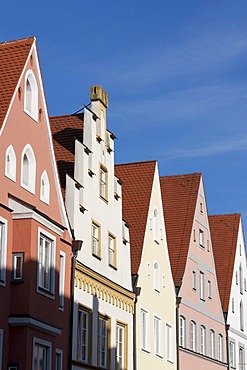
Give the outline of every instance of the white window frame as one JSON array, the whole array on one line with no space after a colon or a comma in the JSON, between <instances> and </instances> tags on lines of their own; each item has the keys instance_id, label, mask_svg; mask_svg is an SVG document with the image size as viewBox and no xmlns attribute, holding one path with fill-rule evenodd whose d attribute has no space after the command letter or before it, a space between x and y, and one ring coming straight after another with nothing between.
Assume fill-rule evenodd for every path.
<instances>
[{"instance_id":1,"label":"white window frame","mask_svg":"<svg viewBox=\"0 0 247 370\"><path fill-rule=\"evenodd\" d=\"M242 265L240 262L239 269L239 280L240 294L243 294L243 272Z\"/></svg>"},{"instance_id":2,"label":"white window frame","mask_svg":"<svg viewBox=\"0 0 247 370\"><path fill-rule=\"evenodd\" d=\"M101 368L107 368L108 356L108 319L104 317L99 316L98 321L98 366ZM104 334L101 330L103 321L105 323ZM104 359L102 356L103 352L105 354L104 357ZM101 341L104 340L104 343ZM104 361L102 361L103 358ZM104 351L103 349L104 347Z\"/></svg>"},{"instance_id":3,"label":"white window frame","mask_svg":"<svg viewBox=\"0 0 247 370\"><path fill-rule=\"evenodd\" d=\"M173 358L173 329L171 324L167 323L166 324L166 340L167 344L166 349L166 357L167 361L173 363L174 359Z\"/></svg>"},{"instance_id":4,"label":"white window frame","mask_svg":"<svg viewBox=\"0 0 247 370\"><path fill-rule=\"evenodd\" d=\"M38 87L36 79L32 70L30 68L25 75L24 96L24 111L37 122L38 122ZM28 79L31 89L31 110L28 106L28 98L27 85L27 81Z\"/></svg>"},{"instance_id":5,"label":"white window frame","mask_svg":"<svg viewBox=\"0 0 247 370\"><path fill-rule=\"evenodd\" d=\"M195 353L196 351L196 344L197 346L196 339L196 328L197 326L195 321L193 320L191 320L190 323L190 350L194 351Z\"/></svg>"},{"instance_id":6,"label":"white window frame","mask_svg":"<svg viewBox=\"0 0 247 370\"><path fill-rule=\"evenodd\" d=\"M34 194L35 194L36 173L36 161L35 157L34 152L30 144L27 144L24 148L21 155L21 180L20 185L25 189ZM25 167L24 161L24 157L26 154L28 161L28 183L26 183L24 178L25 172L24 165Z\"/></svg>"},{"instance_id":7,"label":"white window frame","mask_svg":"<svg viewBox=\"0 0 247 370\"><path fill-rule=\"evenodd\" d=\"M155 261L154 264L154 290L159 293L160 291L160 269L159 265L157 261Z\"/></svg>"},{"instance_id":8,"label":"white window frame","mask_svg":"<svg viewBox=\"0 0 247 370\"><path fill-rule=\"evenodd\" d=\"M218 360L222 362L223 360L223 336L222 334L218 334Z\"/></svg>"},{"instance_id":9,"label":"white window frame","mask_svg":"<svg viewBox=\"0 0 247 370\"><path fill-rule=\"evenodd\" d=\"M244 311L243 302L241 299L240 303L240 307L239 305L240 309L240 330L243 331L244 331Z\"/></svg>"},{"instance_id":10,"label":"white window frame","mask_svg":"<svg viewBox=\"0 0 247 370\"><path fill-rule=\"evenodd\" d=\"M147 262L147 276L150 277L151 275L151 266L150 262Z\"/></svg>"},{"instance_id":11,"label":"white window frame","mask_svg":"<svg viewBox=\"0 0 247 370\"><path fill-rule=\"evenodd\" d=\"M154 327L154 351L156 356L161 357L162 357L162 322L160 317L156 315L154 315L154 321L153 319Z\"/></svg>"},{"instance_id":12,"label":"white window frame","mask_svg":"<svg viewBox=\"0 0 247 370\"><path fill-rule=\"evenodd\" d=\"M15 281L21 281L23 280L23 276L24 258L24 252L13 252L12 255L12 280ZM21 276L17 277L16 270L17 272L17 259L19 259L20 257L20 268Z\"/></svg>"},{"instance_id":13,"label":"white window frame","mask_svg":"<svg viewBox=\"0 0 247 370\"><path fill-rule=\"evenodd\" d=\"M100 172L99 170L100 176L99 182L100 190L100 197L107 201L108 198L108 193L107 195L108 189L108 170L102 165L100 165Z\"/></svg>"},{"instance_id":14,"label":"white window frame","mask_svg":"<svg viewBox=\"0 0 247 370\"><path fill-rule=\"evenodd\" d=\"M205 300L205 276L204 272L200 271L199 281L200 293L200 298L201 300Z\"/></svg>"},{"instance_id":15,"label":"white window frame","mask_svg":"<svg viewBox=\"0 0 247 370\"><path fill-rule=\"evenodd\" d=\"M38 265L37 272L37 291L42 294L45 295L50 298L55 298L55 268L56 246L56 238L51 234L44 230L39 227L38 230L38 250L37 267ZM42 238L47 241L50 242L50 267L49 265L50 274L49 281L50 279L49 285L51 285L47 288L42 285L44 285L42 281L43 280L44 280L43 272L41 271L40 254L41 256L40 243L40 239ZM44 260L42 260L42 265L44 262Z\"/></svg>"},{"instance_id":16,"label":"white window frame","mask_svg":"<svg viewBox=\"0 0 247 370\"><path fill-rule=\"evenodd\" d=\"M184 349L186 345L186 320L184 316L180 315L179 320L179 346L183 347Z\"/></svg>"},{"instance_id":17,"label":"white window frame","mask_svg":"<svg viewBox=\"0 0 247 370\"><path fill-rule=\"evenodd\" d=\"M140 339L141 345L141 349L148 352L150 351L149 343L150 333L149 313L148 310L145 309L141 307L140 310L140 329L141 341Z\"/></svg>"},{"instance_id":18,"label":"white window frame","mask_svg":"<svg viewBox=\"0 0 247 370\"><path fill-rule=\"evenodd\" d=\"M112 233L108 233L108 262L110 266L116 268L116 238Z\"/></svg>"},{"instance_id":19,"label":"white window frame","mask_svg":"<svg viewBox=\"0 0 247 370\"><path fill-rule=\"evenodd\" d=\"M215 357L215 333L213 329L210 329L209 337L211 338L209 338L210 342L210 356L213 360Z\"/></svg>"},{"instance_id":20,"label":"white window frame","mask_svg":"<svg viewBox=\"0 0 247 370\"><path fill-rule=\"evenodd\" d=\"M46 363L46 370L51 370L52 368L52 346L51 342L46 341L39 338L34 337L33 340L33 347L32 364L32 370L36 370L34 360L34 354L35 346L37 346L44 347L46 350L47 351L46 356L47 356Z\"/></svg>"},{"instance_id":21,"label":"white window frame","mask_svg":"<svg viewBox=\"0 0 247 370\"><path fill-rule=\"evenodd\" d=\"M235 346L235 342L230 341L229 346L230 367L232 368L236 368L236 357Z\"/></svg>"},{"instance_id":22,"label":"white window frame","mask_svg":"<svg viewBox=\"0 0 247 370\"><path fill-rule=\"evenodd\" d=\"M63 370L63 350L59 349L56 348L55 354L56 356L56 362L55 367L56 365L55 369L58 370ZM58 362L58 358L60 362L59 364Z\"/></svg>"},{"instance_id":23,"label":"white window frame","mask_svg":"<svg viewBox=\"0 0 247 370\"><path fill-rule=\"evenodd\" d=\"M196 272L194 269L192 272L192 288L195 292L196 290Z\"/></svg>"},{"instance_id":24,"label":"white window frame","mask_svg":"<svg viewBox=\"0 0 247 370\"><path fill-rule=\"evenodd\" d=\"M14 149L12 145L11 145L6 149L5 160L5 176L15 182L16 180L16 155Z\"/></svg>"},{"instance_id":25,"label":"white window frame","mask_svg":"<svg viewBox=\"0 0 247 370\"><path fill-rule=\"evenodd\" d=\"M200 352L202 355L206 355L206 327L203 325L201 325L200 328Z\"/></svg>"},{"instance_id":26,"label":"white window frame","mask_svg":"<svg viewBox=\"0 0 247 370\"><path fill-rule=\"evenodd\" d=\"M211 299L212 299L212 285L211 280L208 280L208 298Z\"/></svg>"},{"instance_id":27,"label":"white window frame","mask_svg":"<svg viewBox=\"0 0 247 370\"><path fill-rule=\"evenodd\" d=\"M8 221L0 216L0 285L1 285L5 286L6 282L6 269L7 251L7 235L8 225Z\"/></svg>"},{"instance_id":28,"label":"white window frame","mask_svg":"<svg viewBox=\"0 0 247 370\"><path fill-rule=\"evenodd\" d=\"M3 354L3 337L4 333L3 329L0 329L0 370L2 370Z\"/></svg>"},{"instance_id":29,"label":"white window frame","mask_svg":"<svg viewBox=\"0 0 247 370\"><path fill-rule=\"evenodd\" d=\"M41 176L40 181L40 200L49 205L50 201L50 184L47 172L44 170Z\"/></svg>"},{"instance_id":30,"label":"white window frame","mask_svg":"<svg viewBox=\"0 0 247 370\"><path fill-rule=\"evenodd\" d=\"M159 243L159 214L157 209L155 207L154 212L154 224L153 233L154 241L158 243Z\"/></svg>"},{"instance_id":31,"label":"white window frame","mask_svg":"<svg viewBox=\"0 0 247 370\"><path fill-rule=\"evenodd\" d=\"M199 229L199 243L200 247L205 248L205 244L204 231L201 229Z\"/></svg>"},{"instance_id":32,"label":"white window frame","mask_svg":"<svg viewBox=\"0 0 247 370\"><path fill-rule=\"evenodd\" d=\"M77 351L78 361L80 361L84 363L88 363L89 361L89 340L90 334L89 336L90 324L90 312L82 307L79 307L78 320L78 347ZM86 319L85 322L85 327L82 328L82 316L84 315ZM85 347L85 356L83 359L82 347ZM84 331L84 336L82 335L82 331ZM83 336L84 338L84 343L83 340Z\"/></svg>"},{"instance_id":33,"label":"white window frame","mask_svg":"<svg viewBox=\"0 0 247 370\"><path fill-rule=\"evenodd\" d=\"M64 308L64 304L65 286L65 281L66 263L66 253L60 250L59 259L59 309L63 310Z\"/></svg>"},{"instance_id":34,"label":"white window frame","mask_svg":"<svg viewBox=\"0 0 247 370\"><path fill-rule=\"evenodd\" d=\"M244 370L245 368L245 356L244 347L240 345L239 348L239 370Z\"/></svg>"},{"instance_id":35,"label":"white window frame","mask_svg":"<svg viewBox=\"0 0 247 370\"><path fill-rule=\"evenodd\" d=\"M126 359L126 326L119 323L117 323L116 340L116 369L118 370L125 369Z\"/></svg>"},{"instance_id":36,"label":"white window frame","mask_svg":"<svg viewBox=\"0 0 247 370\"><path fill-rule=\"evenodd\" d=\"M91 237L92 251L92 255L97 257L100 258L100 225L94 221L92 219L91 230ZM97 231L96 233L94 232Z\"/></svg>"}]
</instances>

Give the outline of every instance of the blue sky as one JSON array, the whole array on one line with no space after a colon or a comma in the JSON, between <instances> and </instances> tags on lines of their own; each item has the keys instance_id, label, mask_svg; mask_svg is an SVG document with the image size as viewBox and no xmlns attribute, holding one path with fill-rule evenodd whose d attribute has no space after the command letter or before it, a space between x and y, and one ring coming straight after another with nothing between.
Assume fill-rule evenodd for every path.
<instances>
[{"instance_id":1,"label":"blue sky","mask_svg":"<svg viewBox=\"0 0 247 370\"><path fill-rule=\"evenodd\" d=\"M36 36L47 100L50 115L73 113L89 102L89 85L101 84L109 95L108 128L116 134L116 159L117 163L153 159L158 159L160 175L203 172L209 214L241 212L245 230L247 230L247 34L247 0L232 1L228 0L145 0L105 1L67 0L17 1L9 0L1 5L0 33L2 42L28 36Z\"/></svg>"}]
</instances>

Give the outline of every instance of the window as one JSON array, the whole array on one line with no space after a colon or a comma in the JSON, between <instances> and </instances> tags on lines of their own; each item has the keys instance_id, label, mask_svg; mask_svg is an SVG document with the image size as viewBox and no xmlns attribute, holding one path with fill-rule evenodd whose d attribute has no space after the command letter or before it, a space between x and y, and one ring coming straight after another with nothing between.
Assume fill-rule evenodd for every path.
<instances>
[{"instance_id":1,"label":"window","mask_svg":"<svg viewBox=\"0 0 247 370\"><path fill-rule=\"evenodd\" d=\"M237 270L235 274L236 285L238 285L238 275Z\"/></svg>"},{"instance_id":2,"label":"window","mask_svg":"<svg viewBox=\"0 0 247 370\"><path fill-rule=\"evenodd\" d=\"M107 180L108 176L107 169L105 167L101 165L100 168L100 197L104 199L105 200L107 200L107 190L108 192L107 185Z\"/></svg>"},{"instance_id":3,"label":"window","mask_svg":"<svg viewBox=\"0 0 247 370\"><path fill-rule=\"evenodd\" d=\"M21 253L13 253L12 256L12 279L15 281L22 281L23 277L23 271L24 257L24 253L20 252Z\"/></svg>"},{"instance_id":4,"label":"window","mask_svg":"<svg viewBox=\"0 0 247 370\"><path fill-rule=\"evenodd\" d=\"M179 321L179 344L181 347L185 347L186 341L186 321L184 317L182 316L180 316Z\"/></svg>"},{"instance_id":5,"label":"window","mask_svg":"<svg viewBox=\"0 0 247 370\"><path fill-rule=\"evenodd\" d=\"M6 176L11 179L11 180L16 181L16 157L14 149L12 145L11 145L7 148L5 158L5 176Z\"/></svg>"},{"instance_id":6,"label":"window","mask_svg":"<svg viewBox=\"0 0 247 370\"><path fill-rule=\"evenodd\" d=\"M219 361L223 361L223 337L220 333L218 336L218 359Z\"/></svg>"},{"instance_id":7,"label":"window","mask_svg":"<svg viewBox=\"0 0 247 370\"><path fill-rule=\"evenodd\" d=\"M78 360L87 363L89 362L89 344L90 342L89 337L91 322L91 315L90 311L83 308L79 308L78 327Z\"/></svg>"},{"instance_id":8,"label":"window","mask_svg":"<svg viewBox=\"0 0 247 370\"><path fill-rule=\"evenodd\" d=\"M244 331L244 314L243 303L241 300L240 305L240 330L243 331Z\"/></svg>"},{"instance_id":9,"label":"window","mask_svg":"<svg viewBox=\"0 0 247 370\"><path fill-rule=\"evenodd\" d=\"M166 282L164 273L162 276L162 286L165 287L165 282Z\"/></svg>"},{"instance_id":10,"label":"window","mask_svg":"<svg viewBox=\"0 0 247 370\"><path fill-rule=\"evenodd\" d=\"M230 349L229 351L230 353L230 366L231 368L235 368L236 367L235 352L235 344L234 342L230 342L230 347L229 345Z\"/></svg>"},{"instance_id":11,"label":"window","mask_svg":"<svg viewBox=\"0 0 247 370\"><path fill-rule=\"evenodd\" d=\"M172 334L172 326L168 324L166 324L166 331L167 347L167 361L169 362L173 362L173 354L172 347L173 349Z\"/></svg>"},{"instance_id":12,"label":"window","mask_svg":"<svg viewBox=\"0 0 247 370\"><path fill-rule=\"evenodd\" d=\"M101 317L99 317L98 324L98 363L99 367L106 368L107 364L107 360L108 340L108 319Z\"/></svg>"},{"instance_id":13,"label":"window","mask_svg":"<svg viewBox=\"0 0 247 370\"><path fill-rule=\"evenodd\" d=\"M244 370L245 368L245 362L244 353L244 349L243 347L239 347L239 370Z\"/></svg>"},{"instance_id":14,"label":"window","mask_svg":"<svg viewBox=\"0 0 247 370\"><path fill-rule=\"evenodd\" d=\"M40 197L41 201L45 202L45 203L49 204L50 198L50 185L47 173L45 170L42 174L41 178L40 187Z\"/></svg>"},{"instance_id":15,"label":"window","mask_svg":"<svg viewBox=\"0 0 247 370\"><path fill-rule=\"evenodd\" d=\"M192 289L195 290L196 290L196 271L192 271Z\"/></svg>"},{"instance_id":16,"label":"window","mask_svg":"<svg viewBox=\"0 0 247 370\"><path fill-rule=\"evenodd\" d=\"M155 209L154 212L154 240L157 242L159 242L159 218L157 209Z\"/></svg>"},{"instance_id":17,"label":"window","mask_svg":"<svg viewBox=\"0 0 247 370\"><path fill-rule=\"evenodd\" d=\"M204 203L200 202L200 212L203 213L203 204Z\"/></svg>"},{"instance_id":18,"label":"window","mask_svg":"<svg viewBox=\"0 0 247 370\"><path fill-rule=\"evenodd\" d=\"M154 290L158 292L160 292L160 275L159 266L157 262L155 262L154 265Z\"/></svg>"},{"instance_id":19,"label":"window","mask_svg":"<svg viewBox=\"0 0 247 370\"><path fill-rule=\"evenodd\" d=\"M108 253L109 265L116 268L116 239L112 234L108 234Z\"/></svg>"},{"instance_id":20,"label":"window","mask_svg":"<svg viewBox=\"0 0 247 370\"><path fill-rule=\"evenodd\" d=\"M39 245L38 278L38 286L39 290L50 294L54 294L55 276L55 241L40 232L39 237Z\"/></svg>"},{"instance_id":21,"label":"window","mask_svg":"<svg viewBox=\"0 0 247 370\"><path fill-rule=\"evenodd\" d=\"M190 350L195 351L196 351L196 323L193 321L191 321L190 324Z\"/></svg>"},{"instance_id":22,"label":"window","mask_svg":"<svg viewBox=\"0 0 247 370\"><path fill-rule=\"evenodd\" d=\"M235 310L234 305L234 298L232 298L232 312L233 314Z\"/></svg>"},{"instance_id":23,"label":"window","mask_svg":"<svg viewBox=\"0 0 247 370\"><path fill-rule=\"evenodd\" d=\"M206 330L205 326L201 325L200 330L200 353L203 355L207 354L206 353Z\"/></svg>"},{"instance_id":24,"label":"window","mask_svg":"<svg viewBox=\"0 0 247 370\"><path fill-rule=\"evenodd\" d=\"M212 281L208 280L208 298L211 299L212 297L212 289L211 282Z\"/></svg>"},{"instance_id":25,"label":"window","mask_svg":"<svg viewBox=\"0 0 247 370\"><path fill-rule=\"evenodd\" d=\"M154 317L154 343L155 353L157 356L161 356L162 354L162 349L161 332L161 319L155 316Z\"/></svg>"},{"instance_id":26,"label":"window","mask_svg":"<svg viewBox=\"0 0 247 370\"><path fill-rule=\"evenodd\" d=\"M126 369L127 365L127 355L126 350L127 352L126 335L126 326L118 323L117 325L116 342L116 369L119 370Z\"/></svg>"},{"instance_id":27,"label":"window","mask_svg":"<svg viewBox=\"0 0 247 370\"><path fill-rule=\"evenodd\" d=\"M147 264L147 276L149 276L150 278L151 274L151 266L149 262Z\"/></svg>"},{"instance_id":28,"label":"window","mask_svg":"<svg viewBox=\"0 0 247 370\"><path fill-rule=\"evenodd\" d=\"M240 262L239 271L239 279L240 293L243 294L243 275L242 266Z\"/></svg>"},{"instance_id":29,"label":"window","mask_svg":"<svg viewBox=\"0 0 247 370\"><path fill-rule=\"evenodd\" d=\"M6 275L6 258L7 238L7 220L4 219L0 217L0 285L1 283L3 284L5 283Z\"/></svg>"},{"instance_id":30,"label":"window","mask_svg":"<svg viewBox=\"0 0 247 370\"><path fill-rule=\"evenodd\" d=\"M205 300L205 284L204 273L200 271L200 298L201 300Z\"/></svg>"},{"instance_id":31,"label":"window","mask_svg":"<svg viewBox=\"0 0 247 370\"><path fill-rule=\"evenodd\" d=\"M199 245L204 248L204 231L200 229L199 230Z\"/></svg>"},{"instance_id":32,"label":"window","mask_svg":"<svg viewBox=\"0 0 247 370\"><path fill-rule=\"evenodd\" d=\"M56 365L55 369L58 370L62 370L63 368L63 351L59 349L56 349Z\"/></svg>"},{"instance_id":33,"label":"window","mask_svg":"<svg viewBox=\"0 0 247 370\"><path fill-rule=\"evenodd\" d=\"M37 83L34 75L32 71L30 70L26 73L25 84L24 105L24 111L28 114L36 121L38 121L38 92Z\"/></svg>"},{"instance_id":34,"label":"window","mask_svg":"<svg viewBox=\"0 0 247 370\"><path fill-rule=\"evenodd\" d=\"M141 348L144 350L148 351L149 349L149 322L148 313L146 310L142 309L141 310L140 315L141 331L140 329L141 335Z\"/></svg>"},{"instance_id":35,"label":"window","mask_svg":"<svg viewBox=\"0 0 247 370\"><path fill-rule=\"evenodd\" d=\"M97 257L99 257L101 256L100 243L100 226L96 222L92 222L92 254Z\"/></svg>"},{"instance_id":36,"label":"window","mask_svg":"<svg viewBox=\"0 0 247 370\"><path fill-rule=\"evenodd\" d=\"M35 189L36 169L36 162L34 154L34 153L32 148L28 143L23 150L21 160L21 186L29 191L33 193L35 193Z\"/></svg>"},{"instance_id":37,"label":"window","mask_svg":"<svg viewBox=\"0 0 247 370\"><path fill-rule=\"evenodd\" d=\"M51 370L51 343L44 341L40 339L34 338L33 343L33 370Z\"/></svg>"},{"instance_id":38,"label":"window","mask_svg":"<svg viewBox=\"0 0 247 370\"><path fill-rule=\"evenodd\" d=\"M65 278L65 260L66 256L64 252L60 251L60 258L59 275L59 308L63 309L64 307L64 296Z\"/></svg>"},{"instance_id":39,"label":"window","mask_svg":"<svg viewBox=\"0 0 247 370\"><path fill-rule=\"evenodd\" d=\"M245 293L247 290L246 278L244 278L244 287Z\"/></svg>"},{"instance_id":40,"label":"window","mask_svg":"<svg viewBox=\"0 0 247 370\"><path fill-rule=\"evenodd\" d=\"M213 330L211 328L210 331L210 356L211 358L215 358L215 334Z\"/></svg>"},{"instance_id":41,"label":"window","mask_svg":"<svg viewBox=\"0 0 247 370\"><path fill-rule=\"evenodd\" d=\"M4 330L0 329L0 370L2 370L3 352L3 331Z\"/></svg>"}]
</instances>

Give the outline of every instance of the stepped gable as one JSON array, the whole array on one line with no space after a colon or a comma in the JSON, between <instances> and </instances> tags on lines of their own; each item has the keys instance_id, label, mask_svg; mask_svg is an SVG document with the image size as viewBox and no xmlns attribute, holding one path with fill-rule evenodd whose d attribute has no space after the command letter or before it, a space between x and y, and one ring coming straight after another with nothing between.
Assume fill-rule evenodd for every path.
<instances>
[{"instance_id":1,"label":"stepped gable","mask_svg":"<svg viewBox=\"0 0 247 370\"><path fill-rule=\"evenodd\" d=\"M78 141L83 142L83 114L73 114L71 115L67 115L51 117L49 118L50 122L51 130L53 138L53 143L55 155L58 167L59 174L63 197L65 197L65 186L66 172L72 177L74 177L75 148L75 139L80 140Z\"/></svg>"},{"instance_id":2,"label":"stepped gable","mask_svg":"<svg viewBox=\"0 0 247 370\"><path fill-rule=\"evenodd\" d=\"M191 236L197 200L201 177L201 173L194 173L181 175L160 177L161 190L167 239L171 268L175 286L179 287L181 286L187 259Z\"/></svg>"},{"instance_id":3,"label":"stepped gable","mask_svg":"<svg viewBox=\"0 0 247 370\"><path fill-rule=\"evenodd\" d=\"M240 214L226 214L224 215L215 215L209 216L209 220L212 243L217 277L219 291L223 310L223 312L227 313L228 309L232 283L235 258L240 220Z\"/></svg>"},{"instance_id":4,"label":"stepped gable","mask_svg":"<svg viewBox=\"0 0 247 370\"><path fill-rule=\"evenodd\" d=\"M132 274L137 274L138 272L141 259L148 214L152 188L153 184L156 161L147 161L145 162L139 162L115 165L115 175L123 181L122 190L123 218L130 224L131 270Z\"/></svg>"},{"instance_id":5,"label":"stepped gable","mask_svg":"<svg viewBox=\"0 0 247 370\"><path fill-rule=\"evenodd\" d=\"M0 129L1 129L11 101L13 95L28 57L31 48L35 40L34 36L29 38L23 39L8 42L4 43L0 43Z\"/></svg>"}]
</instances>

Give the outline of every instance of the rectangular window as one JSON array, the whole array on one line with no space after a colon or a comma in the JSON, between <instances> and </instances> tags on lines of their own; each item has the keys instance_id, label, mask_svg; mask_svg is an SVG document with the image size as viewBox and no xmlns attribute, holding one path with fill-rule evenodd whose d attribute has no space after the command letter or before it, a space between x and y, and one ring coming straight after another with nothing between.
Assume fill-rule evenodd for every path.
<instances>
[{"instance_id":1,"label":"rectangular window","mask_svg":"<svg viewBox=\"0 0 247 370\"><path fill-rule=\"evenodd\" d=\"M203 355L207 354L206 353L206 328L202 325L200 329L200 353Z\"/></svg>"},{"instance_id":2,"label":"rectangular window","mask_svg":"<svg viewBox=\"0 0 247 370\"><path fill-rule=\"evenodd\" d=\"M210 356L211 358L215 358L215 334L213 330L210 330Z\"/></svg>"},{"instance_id":3,"label":"rectangular window","mask_svg":"<svg viewBox=\"0 0 247 370\"><path fill-rule=\"evenodd\" d=\"M172 327L168 324L166 324L166 331L167 347L167 361L172 362L173 362L173 354L172 350L173 346L172 339Z\"/></svg>"},{"instance_id":4,"label":"rectangular window","mask_svg":"<svg viewBox=\"0 0 247 370\"><path fill-rule=\"evenodd\" d=\"M63 351L59 349L56 349L56 365L55 369L58 370L62 370L63 368Z\"/></svg>"},{"instance_id":5,"label":"rectangular window","mask_svg":"<svg viewBox=\"0 0 247 370\"><path fill-rule=\"evenodd\" d=\"M149 349L149 323L148 312L143 309L142 308L140 313L141 315L141 331L140 329L141 335L141 348L144 350L148 351Z\"/></svg>"},{"instance_id":6,"label":"rectangular window","mask_svg":"<svg viewBox=\"0 0 247 370\"><path fill-rule=\"evenodd\" d=\"M195 290L196 290L196 271L192 271L192 289Z\"/></svg>"},{"instance_id":7,"label":"rectangular window","mask_svg":"<svg viewBox=\"0 0 247 370\"><path fill-rule=\"evenodd\" d=\"M200 229L199 230L199 245L204 248L205 244L204 246L204 231Z\"/></svg>"},{"instance_id":8,"label":"rectangular window","mask_svg":"<svg viewBox=\"0 0 247 370\"><path fill-rule=\"evenodd\" d=\"M111 234L109 234L108 237L108 251L109 265L116 268L116 238Z\"/></svg>"},{"instance_id":9,"label":"rectangular window","mask_svg":"<svg viewBox=\"0 0 247 370\"><path fill-rule=\"evenodd\" d=\"M61 250L60 253L60 260L59 277L59 306L62 310L64 307L64 296L65 278L65 259L66 255Z\"/></svg>"},{"instance_id":10,"label":"rectangular window","mask_svg":"<svg viewBox=\"0 0 247 370\"><path fill-rule=\"evenodd\" d=\"M220 333L218 336L218 359L219 361L223 361L223 337Z\"/></svg>"},{"instance_id":11,"label":"rectangular window","mask_svg":"<svg viewBox=\"0 0 247 370\"><path fill-rule=\"evenodd\" d=\"M234 342L230 342L229 348L230 356L230 366L231 368L235 368L236 367L235 354L235 344Z\"/></svg>"},{"instance_id":12,"label":"rectangular window","mask_svg":"<svg viewBox=\"0 0 247 370\"><path fill-rule=\"evenodd\" d=\"M97 257L100 257L101 253L100 248L100 227L97 223L93 222L92 223L92 254Z\"/></svg>"},{"instance_id":13,"label":"rectangular window","mask_svg":"<svg viewBox=\"0 0 247 370\"><path fill-rule=\"evenodd\" d=\"M51 370L51 344L48 342L38 339L34 338L33 349L33 370Z\"/></svg>"},{"instance_id":14,"label":"rectangular window","mask_svg":"<svg viewBox=\"0 0 247 370\"><path fill-rule=\"evenodd\" d=\"M127 342L126 344L127 339L126 330L126 326L121 324L117 324L116 343L116 369L119 370L126 369L127 367L127 352L126 354L127 348Z\"/></svg>"},{"instance_id":15,"label":"rectangular window","mask_svg":"<svg viewBox=\"0 0 247 370\"><path fill-rule=\"evenodd\" d=\"M107 178L108 176L107 169L101 165L100 168L100 197L106 200L107 200Z\"/></svg>"},{"instance_id":16,"label":"rectangular window","mask_svg":"<svg viewBox=\"0 0 247 370\"><path fill-rule=\"evenodd\" d=\"M200 271L200 298L201 300L205 300L205 284L204 273Z\"/></svg>"},{"instance_id":17,"label":"rectangular window","mask_svg":"<svg viewBox=\"0 0 247 370\"><path fill-rule=\"evenodd\" d=\"M1 218L0 220L0 283L5 283L6 273L6 246L7 242L6 237L7 239L7 232L6 234L7 228L6 226L7 222L1 222Z\"/></svg>"},{"instance_id":18,"label":"rectangular window","mask_svg":"<svg viewBox=\"0 0 247 370\"><path fill-rule=\"evenodd\" d=\"M78 327L78 360L83 362L88 363L89 359L89 342L90 344L89 338L91 315L90 311L87 310L83 308L79 308Z\"/></svg>"},{"instance_id":19,"label":"rectangular window","mask_svg":"<svg viewBox=\"0 0 247 370\"><path fill-rule=\"evenodd\" d=\"M15 281L22 281L23 277L23 273L24 257L24 253L20 252L21 253L13 253L12 256L12 279Z\"/></svg>"},{"instance_id":20,"label":"rectangular window","mask_svg":"<svg viewBox=\"0 0 247 370\"><path fill-rule=\"evenodd\" d=\"M211 282L212 281L208 280L208 298L210 298L211 300L212 296L212 289Z\"/></svg>"},{"instance_id":21,"label":"rectangular window","mask_svg":"<svg viewBox=\"0 0 247 370\"><path fill-rule=\"evenodd\" d=\"M244 349L243 347L239 347L239 370L244 370L245 368L245 362L244 353Z\"/></svg>"},{"instance_id":22,"label":"rectangular window","mask_svg":"<svg viewBox=\"0 0 247 370\"><path fill-rule=\"evenodd\" d=\"M154 340L155 354L159 356L161 356L162 343L161 342L161 321L158 317L154 316Z\"/></svg>"},{"instance_id":23,"label":"rectangular window","mask_svg":"<svg viewBox=\"0 0 247 370\"><path fill-rule=\"evenodd\" d=\"M186 330L186 321L184 317L182 316L180 316L179 321L179 344L181 347L185 347L186 340L185 336Z\"/></svg>"},{"instance_id":24,"label":"rectangular window","mask_svg":"<svg viewBox=\"0 0 247 370\"><path fill-rule=\"evenodd\" d=\"M39 262L38 275L39 288L49 293L53 293L54 291L54 275L55 271L54 264L54 248L53 243L55 242L43 234L40 233L39 240Z\"/></svg>"},{"instance_id":25,"label":"rectangular window","mask_svg":"<svg viewBox=\"0 0 247 370\"><path fill-rule=\"evenodd\" d=\"M99 317L98 324L98 361L99 367L106 368L107 364L108 341L108 319L101 317Z\"/></svg>"},{"instance_id":26,"label":"rectangular window","mask_svg":"<svg viewBox=\"0 0 247 370\"><path fill-rule=\"evenodd\" d=\"M196 351L196 323L193 321L191 321L190 324L190 350L195 351Z\"/></svg>"}]
</instances>

